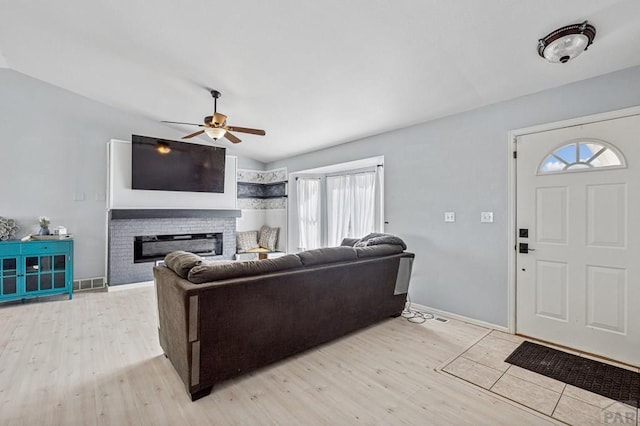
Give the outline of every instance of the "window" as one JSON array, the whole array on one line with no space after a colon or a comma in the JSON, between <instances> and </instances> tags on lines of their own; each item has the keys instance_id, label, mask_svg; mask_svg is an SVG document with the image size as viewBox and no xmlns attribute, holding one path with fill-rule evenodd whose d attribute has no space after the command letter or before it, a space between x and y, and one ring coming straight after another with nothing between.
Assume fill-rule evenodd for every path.
<instances>
[{"instance_id":1,"label":"window","mask_svg":"<svg viewBox=\"0 0 640 426\"><path fill-rule=\"evenodd\" d=\"M330 247L340 245L343 238L360 238L377 230L375 224L375 197L376 171L332 176L327 176L326 180L327 194L327 225L328 229L327 242Z\"/></svg>"},{"instance_id":2,"label":"window","mask_svg":"<svg viewBox=\"0 0 640 426\"><path fill-rule=\"evenodd\" d=\"M292 174L291 178L295 179L296 189L290 193L290 206L289 217L290 229L289 236L292 246L297 246L298 250L306 250L315 248L336 246L340 244L344 238L360 238L372 232L384 232L384 157L379 156L298 171Z\"/></svg>"},{"instance_id":3,"label":"window","mask_svg":"<svg viewBox=\"0 0 640 426\"><path fill-rule=\"evenodd\" d=\"M613 146L606 142L594 139L583 139L585 140L573 141L556 149L544 159L538 170L538 174L543 174L558 173L580 171L589 171L601 169L620 168L626 167L622 154Z\"/></svg>"}]
</instances>

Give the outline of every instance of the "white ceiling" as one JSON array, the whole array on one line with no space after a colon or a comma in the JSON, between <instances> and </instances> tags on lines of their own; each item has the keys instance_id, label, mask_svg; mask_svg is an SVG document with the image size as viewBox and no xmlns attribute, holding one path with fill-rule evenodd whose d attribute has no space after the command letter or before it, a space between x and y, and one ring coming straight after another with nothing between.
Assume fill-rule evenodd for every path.
<instances>
[{"instance_id":1,"label":"white ceiling","mask_svg":"<svg viewBox=\"0 0 640 426\"><path fill-rule=\"evenodd\" d=\"M157 120L199 122L212 111L211 87L223 92L217 110L228 115L229 124L267 129L266 137L238 134L243 140L236 152L267 162L368 136L640 64L640 1L590 0L396 0L306 1L294 0L174 1L109 0L19 1L1 0L0 27L0 67L4 60L13 69L115 107ZM536 40L559 27L587 19L598 28L595 43L586 53L567 64L549 64L537 56ZM184 126L185 133L196 129Z\"/></svg>"}]
</instances>

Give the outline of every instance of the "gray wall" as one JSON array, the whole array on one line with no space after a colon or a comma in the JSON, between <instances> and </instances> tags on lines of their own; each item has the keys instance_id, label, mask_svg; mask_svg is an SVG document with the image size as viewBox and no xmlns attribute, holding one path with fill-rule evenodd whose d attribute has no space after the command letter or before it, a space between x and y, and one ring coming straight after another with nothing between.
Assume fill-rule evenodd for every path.
<instances>
[{"instance_id":1,"label":"gray wall","mask_svg":"<svg viewBox=\"0 0 640 426\"><path fill-rule=\"evenodd\" d=\"M267 168L287 167L290 173L326 165L381 155L385 156L385 217L389 224L385 231L401 236L416 255L410 293L412 301L446 311L503 326L507 326L507 242L508 238L507 197L507 139L509 130L640 105L640 66L422 124L284 160L267 164ZM494 224L480 224L480 211L494 211ZM444 211L456 211L456 223L443 223ZM297 247L296 235L290 235L289 247ZM290 192L296 190L291 182Z\"/></svg>"},{"instance_id":2,"label":"gray wall","mask_svg":"<svg viewBox=\"0 0 640 426\"><path fill-rule=\"evenodd\" d=\"M106 204L107 142L111 139L129 140L133 133L176 139L184 134L157 122L126 113L8 69L0 69L0 216L17 219L21 229L19 236L38 231L37 217L41 215L50 216L53 226L65 225L75 237L75 279L105 275L106 223ZM265 164L239 156L238 167L263 170ZM84 194L84 200L73 200L79 196Z\"/></svg>"}]
</instances>

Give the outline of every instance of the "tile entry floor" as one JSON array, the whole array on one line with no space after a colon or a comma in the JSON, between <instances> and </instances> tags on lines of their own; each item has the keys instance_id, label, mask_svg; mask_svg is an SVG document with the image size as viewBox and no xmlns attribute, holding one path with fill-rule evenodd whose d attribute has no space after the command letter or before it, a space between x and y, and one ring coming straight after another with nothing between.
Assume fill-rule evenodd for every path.
<instances>
[{"instance_id":1,"label":"tile entry floor","mask_svg":"<svg viewBox=\"0 0 640 426\"><path fill-rule=\"evenodd\" d=\"M573 425L600 425L604 424L640 426L638 422L639 413L637 408L601 396L530 371L504 362L504 359L526 339L521 337L493 330L461 354L441 367L441 371L475 385L558 420ZM635 371L639 370L627 366L614 364ZM588 356L577 352L572 352L581 356ZM564 348L557 348L561 350L571 352Z\"/></svg>"}]
</instances>

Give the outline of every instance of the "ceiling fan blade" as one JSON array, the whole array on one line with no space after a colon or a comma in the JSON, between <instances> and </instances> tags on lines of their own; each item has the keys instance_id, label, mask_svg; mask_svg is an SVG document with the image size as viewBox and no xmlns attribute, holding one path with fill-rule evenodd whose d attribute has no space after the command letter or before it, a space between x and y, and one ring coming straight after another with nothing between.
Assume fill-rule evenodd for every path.
<instances>
[{"instance_id":1,"label":"ceiling fan blade","mask_svg":"<svg viewBox=\"0 0 640 426\"><path fill-rule=\"evenodd\" d=\"M183 122L165 121L161 121L162 123L177 124L192 125L202 127L204 127L205 126L201 124L189 123Z\"/></svg>"},{"instance_id":2,"label":"ceiling fan blade","mask_svg":"<svg viewBox=\"0 0 640 426\"><path fill-rule=\"evenodd\" d=\"M204 130L199 130L199 131L192 133L181 138L183 139L188 139L199 135L204 133Z\"/></svg>"},{"instance_id":3,"label":"ceiling fan blade","mask_svg":"<svg viewBox=\"0 0 640 426\"><path fill-rule=\"evenodd\" d=\"M226 126L226 129L229 130L239 132L247 133L257 135L262 135L262 136L266 135L266 131L259 129L255 129L243 127L231 126Z\"/></svg>"},{"instance_id":4,"label":"ceiling fan blade","mask_svg":"<svg viewBox=\"0 0 640 426\"><path fill-rule=\"evenodd\" d=\"M224 137L226 138L233 143L236 144L241 142L241 139L238 138L234 135L227 131L226 133L225 131Z\"/></svg>"}]
</instances>

